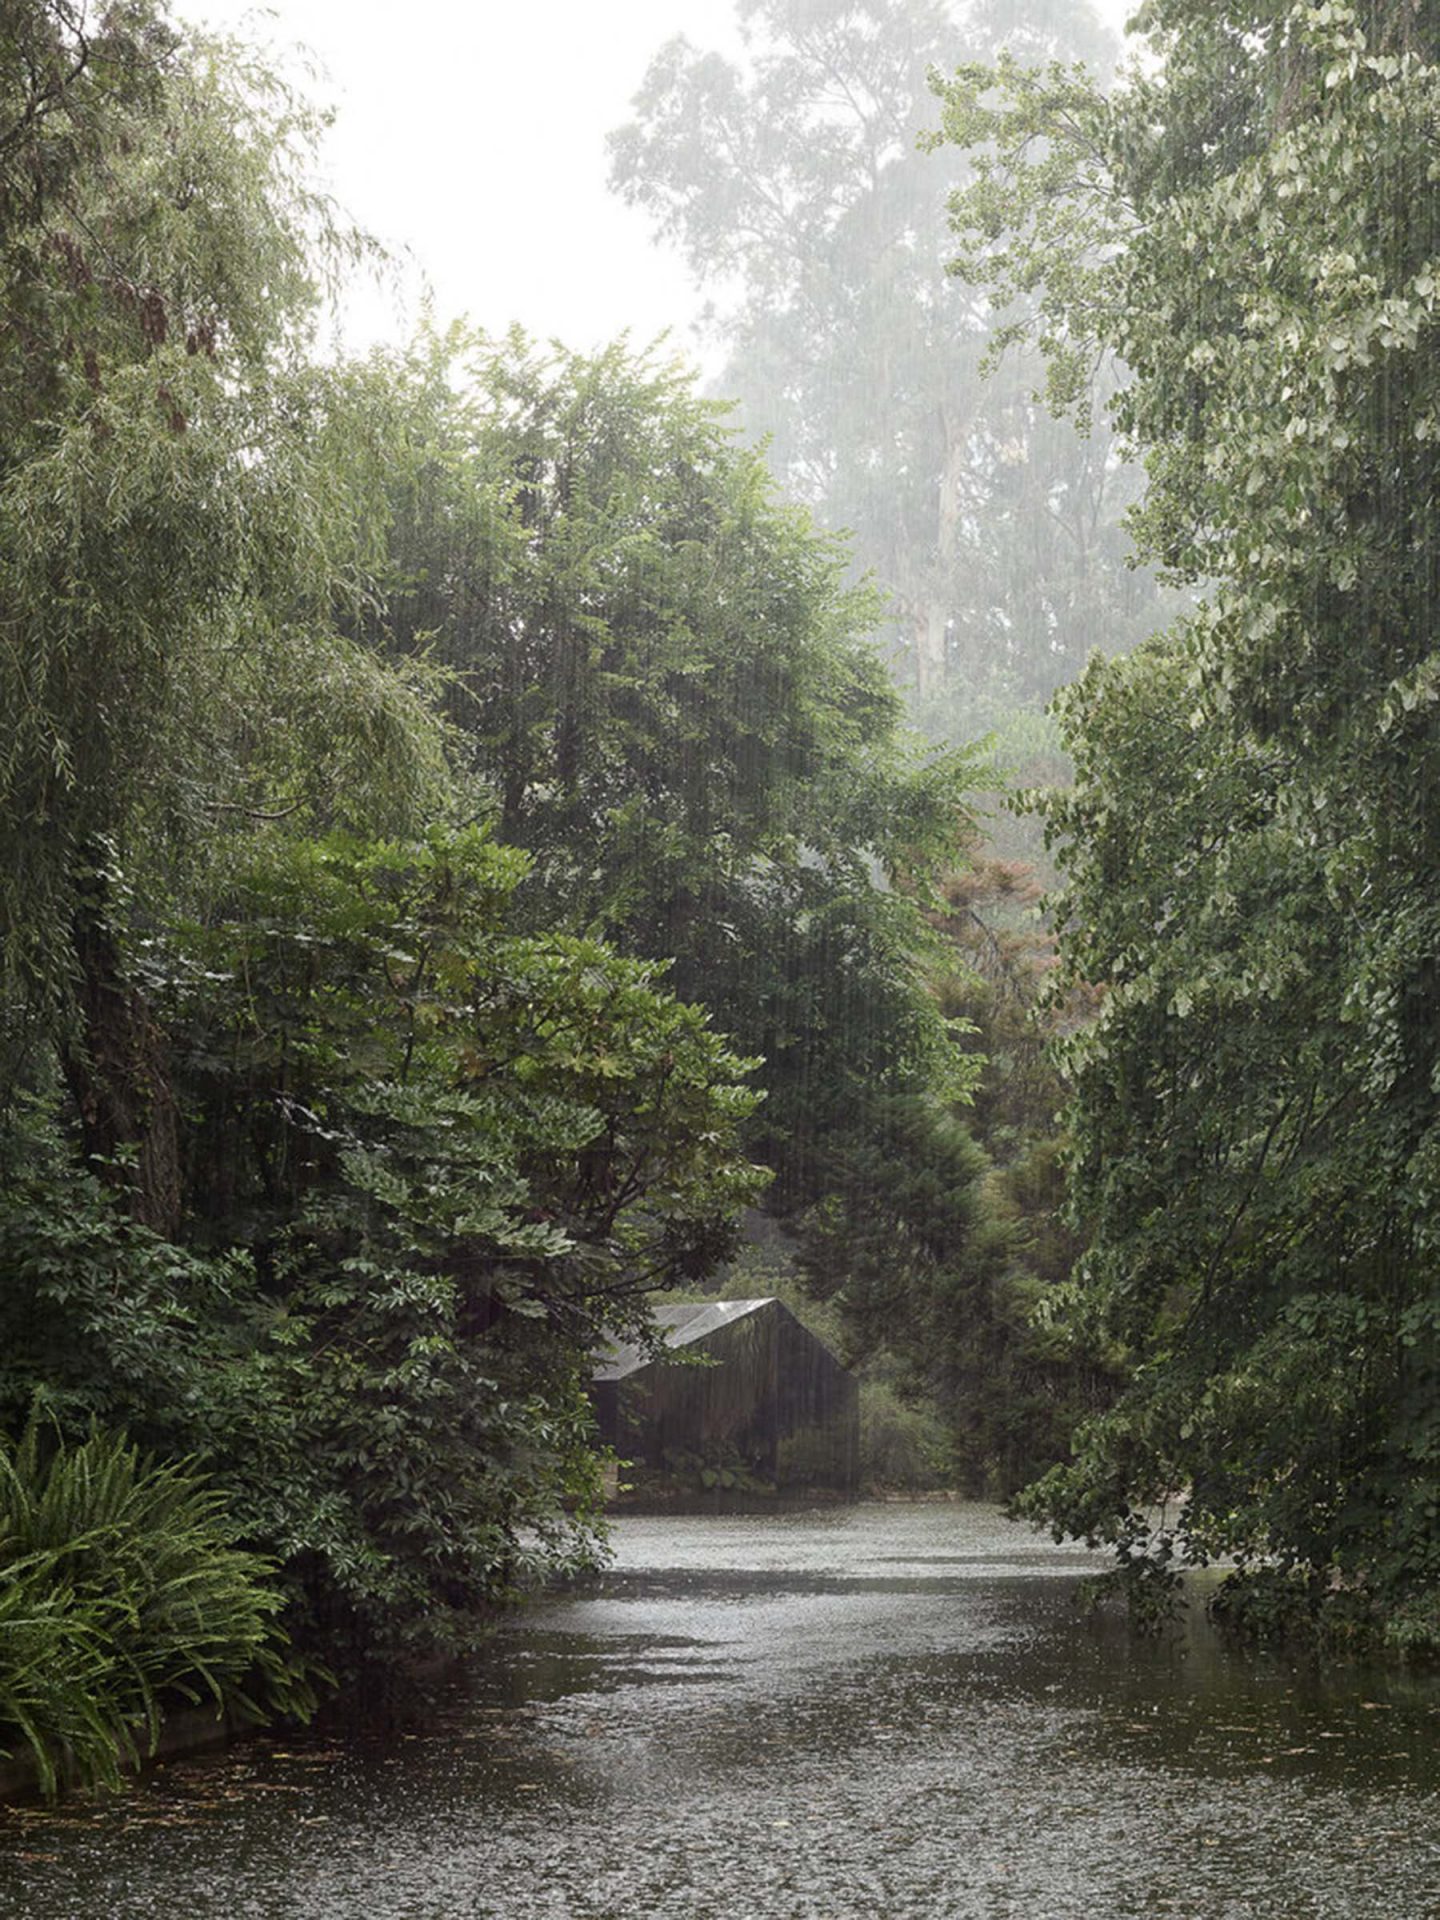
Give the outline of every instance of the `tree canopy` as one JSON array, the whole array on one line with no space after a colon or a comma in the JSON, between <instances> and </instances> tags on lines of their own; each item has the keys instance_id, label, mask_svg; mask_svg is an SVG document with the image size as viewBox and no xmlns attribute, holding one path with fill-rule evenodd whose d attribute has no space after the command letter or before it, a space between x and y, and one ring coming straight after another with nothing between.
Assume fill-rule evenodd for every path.
<instances>
[{"instance_id":1,"label":"tree canopy","mask_svg":"<svg viewBox=\"0 0 1440 1920\"><path fill-rule=\"evenodd\" d=\"M308 186L306 152L317 119L239 49L185 41L158 5L118 9L91 32L84 14L35 0L0 29L0 356L7 366L0 480L0 1153L5 1163L2 1415L17 1432L37 1395L64 1431L97 1417L208 1468L247 1536L280 1564L295 1624L334 1653L459 1634L534 1571L592 1553L597 1464L582 1391L586 1356L605 1328L643 1329L645 1290L713 1265L763 1181L742 1148L746 1063L666 987L662 968L517 912L528 860L491 837L492 791L461 747L433 664L380 644L366 622L390 578L389 522L373 478L405 445L396 408L368 420L348 404L361 372L314 363L308 333L326 275L358 248Z\"/></svg>"},{"instance_id":2,"label":"tree canopy","mask_svg":"<svg viewBox=\"0 0 1440 1920\"><path fill-rule=\"evenodd\" d=\"M964 1094L964 1069L920 970L929 936L921 907L967 829L968 757L923 751L901 731L899 702L867 634L875 601L846 583L844 553L778 496L766 469L680 367L618 346L595 359L454 335L383 375L406 426L407 457L389 467L390 561L372 641L406 659L421 650L450 674L449 709L503 839L532 854L527 893L538 923L598 933L636 955L673 961L672 981L763 1064L759 1139L788 1206L816 1196L815 1141L849 1125L872 1092L932 1085Z\"/></svg>"}]
</instances>

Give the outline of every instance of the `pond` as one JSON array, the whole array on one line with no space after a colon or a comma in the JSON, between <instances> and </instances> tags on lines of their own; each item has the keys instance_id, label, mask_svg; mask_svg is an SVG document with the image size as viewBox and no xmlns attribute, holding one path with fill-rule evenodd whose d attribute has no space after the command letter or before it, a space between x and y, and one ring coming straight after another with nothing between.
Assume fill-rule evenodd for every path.
<instances>
[{"instance_id":1,"label":"pond","mask_svg":"<svg viewBox=\"0 0 1440 1920\"><path fill-rule=\"evenodd\" d=\"M598 1582L551 1599L508 1628L469 1674L351 1728L271 1737L160 1767L119 1801L0 1812L0 1913L12 1920L481 1920L960 1920L1160 1920L1425 1920L1440 1913L1440 1679L1397 1672L1310 1667L1224 1647L1196 1617L1153 1641L1073 1603L1088 1556L1054 1547L984 1507L876 1505L765 1517L625 1518L617 1524L615 1566Z\"/></svg>"}]
</instances>

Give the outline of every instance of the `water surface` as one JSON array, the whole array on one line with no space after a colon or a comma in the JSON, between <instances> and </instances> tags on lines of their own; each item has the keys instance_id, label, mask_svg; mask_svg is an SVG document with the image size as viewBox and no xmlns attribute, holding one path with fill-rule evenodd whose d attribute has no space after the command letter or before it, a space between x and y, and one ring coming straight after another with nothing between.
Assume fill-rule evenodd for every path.
<instances>
[{"instance_id":1,"label":"water surface","mask_svg":"<svg viewBox=\"0 0 1440 1920\"><path fill-rule=\"evenodd\" d=\"M550 1600L507 1630L472 1673L353 1730L264 1739L159 1769L119 1802L7 1813L0 1828L0 1912L9 1920L141 1920L141 1916L293 1920L877 1920L1113 1920L1168 1915L1178 1920L1440 1920L1440 1681L1392 1672L1311 1668L1225 1648L1196 1620L1154 1642L1077 1610L1073 1595L1089 1561L971 1506L871 1506L754 1518L629 1518L617 1525L615 1566L597 1583Z\"/></svg>"}]
</instances>

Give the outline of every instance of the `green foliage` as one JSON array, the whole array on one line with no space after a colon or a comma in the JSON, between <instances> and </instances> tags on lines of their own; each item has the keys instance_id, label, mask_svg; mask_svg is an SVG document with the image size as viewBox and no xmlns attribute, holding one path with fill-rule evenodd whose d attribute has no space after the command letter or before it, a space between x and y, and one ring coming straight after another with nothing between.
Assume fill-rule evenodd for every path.
<instances>
[{"instance_id":1,"label":"green foliage","mask_svg":"<svg viewBox=\"0 0 1440 1920\"><path fill-rule=\"evenodd\" d=\"M407 362L367 369L356 402L393 406L408 422L408 454L383 476L392 517L389 599L377 646L428 651L453 674L454 716L497 809L502 837L529 850L534 864L518 898L537 923L599 933L630 953L673 960L672 982L753 1057L766 1098L747 1131L748 1148L776 1174L771 1206L795 1219L826 1202L836 1219L887 1186L886 1153L906 1154L919 1131L952 1128L978 1071L930 992L925 972L936 941L922 911L966 831L971 755L927 753L899 730L899 703L866 636L874 600L844 585L843 555L775 494L763 468L677 368L618 347L594 360L458 334L420 346ZM868 1162L864 1200L849 1174ZM892 1116L909 1102L909 1133Z\"/></svg>"},{"instance_id":2,"label":"green foliage","mask_svg":"<svg viewBox=\"0 0 1440 1920\"><path fill-rule=\"evenodd\" d=\"M234 459L237 447L285 451L270 389L312 295L304 220L284 158L288 139L302 144L315 122L232 64L181 59L162 7L117 8L89 34L82 12L26 0L0 29L0 123L7 126L0 256L0 383L4 454L0 462L0 778L11 851L0 896L7 980L52 993L73 965L64 951L76 869L93 837L122 830L158 779L168 784L199 671L217 696L243 604L251 621L288 572L301 544L286 531L267 463ZM199 795L183 809L193 827Z\"/></svg>"},{"instance_id":3,"label":"green foliage","mask_svg":"<svg viewBox=\"0 0 1440 1920\"><path fill-rule=\"evenodd\" d=\"M668 1281L702 1250L757 1177L732 1157L736 1132L757 1102L735 1082L743 1068L696 1011L665 992L659 965L620 960L593 940L513 932L511 899L528 863L477 829L438 830L415 843L287 842L264 864L237 878L225 916L183 931L184 967L152 990L198 1100L190 1177L202 1195L228 1181L226 1200L263 1233L304 1218L311 1195L345 1187L363 1201L366 1230L421 1258L492 1266L514 1277L506 1301L528 1299L582 1341L596 1332L584 1303L593 1295L624 1311L624 1300ZM273 1091L269 1114L256 1111L258 1090Z\"/></svg>"},{"instance_id":4,"label":"green foliage","mask_svg":"<svg viewBox=\"0 0 1440 1920\"><path fill-rule=\"evenodd\" d=\"M668 1494L773 1494L773 1485L755 1475L741 1450L730 1442L714 1442L699 1450L676 1447L665 1448L663 1455L663 1470L655 1476L658 1486ZM634 1472L636 1486L645 1491L646 1473L637 1468Z\"/></svg>"},{"instance_id":5,"label":"green foliage","mask_svg":"<svg viewBox=\"0 0 1440 1920\"><path fill-rule=\"evenodd\" d=\"M596 1473L582 1383L598 1335L642 1326L646 1290L701 1275L729 1250L733 1216L764 1184L740 1147L761 1134L739 1060L668 984L703 993L747 1046L777 1026L745 969L760 961L796 1000L769 1091L798 1087L810 1060L811 956L830 968L820 1001L868 1034L866 1058L829 1043L830 1089L927 1072L947 1041L913 971L919 912L876 873L916 886L960 817L955 764L907 761L885 676L858 636L870 603L676 371L616 350L591 363L457 334L395 362L317 372L303 355L318 279L345 250L302 172L315 119L237 52L187 47L156 8L116 16L113 62L38 3L19 21L51 49L38 64L0 33L0 72L21 128L32 104L64 145L36 196L9 200L0 246L1 353L30 359L10 387L0 513L3 1022L3 1392L13 1422L40 1382L68 1421L99 1412L171 1454L200 1453L280 1561L303 1628L340 1648L463 1639L489 1605L595 1552ZM490 842L479 815L525 851Z\"/></svg>"},{"instance_id":6,"label":"green foliage","mask_svg":"<svg viewBox=\"0 0 1440 1920\"><path fill-rule=\"evenodd\" d=\"M615 355L585 375L572 438L609 404L615 443L593 448L616 508L531 556L522 479L550 451L519 405L534 368L493 351L485 408L454 400L449 441L435 428L443 350L399 376L306 363L309 329L326 277L362 245L336 225L305 171L320 118L241 49L187 42L157 3L116 7L91 33L81 13L28 0L0 30L0 569L0 1231L1 1393L13 1431L38 1384L70 1427L97 1413L170 1455L201 1456L283 1569L297 1622L335 1647L447 1643L544 1571L594 1554L596 1471L581 1383L598 1332L640 1324L645 1289L702 1270L729 1247L731 1216L761 1183L737 1146L754 1107L738 1060L663 980L664 943L627 962L593 937L608 918L583 898L576 855L615 776L626 719L584 737L598 780L570 783L522 726L514 750L464 651L416 630L423 567L400 496L448 473L440 510L471 503L495 565L467 582L496 632L513 628L569 674L546 608L565 577L586 604L641 540L678 623L705 616L705 556L676 519L649 518L644 475L673 419ZM766 604L825 596L826 567L799 536L770 543L724 633L734 646ZM517 763L546 889L574 892L574 912L515 906L528 860L467 824L506 796ZM694 404L675 448L675 497L722 438ZM735 514L780 520L753 465L735 487ZM732 748L737 756L805 750L760 728ZM633 648L656 628L647 600L626 629ZM719 708L701 698L688 739L707 737ZM676 702L645 718L682 731Z\"/></svg>"},{"instance_id":7,"label":"green foliage","mask_svg":"<svg viewBox=\"0 0 1440 1920\"><path fill-rule=\"evenodd\" d=\"M1294 1582L1323 1610L1423 1618L1440 1575L1435 1179L1438 1103L1434 669L1436 210L1430 136L1440 92L1434 22L1423 10L1345 5L1188 8L1158 0L1142 16L1156 58L1106 101L1073 72L964 74L945 93L950 137L974 143L975 182L953 204L966 270L1007 295L1033 293L1061 392L1097 341L1120 350L1133 372L1116 417L1147 461L1151 488L1135 524L1148 551L1181 580L1215 583L1198 615L1124 664L1093 667L1060 704L1077 787L1049 810L1068 884L1061 938L1069 975L1104 987L1100 1016L1068 1042L1075 1199L1094 1229L1075 1312L1133 1353L1134 1382L1027 1503L1059 1526L1143 1554L1148 1504L1186 1487L1178 1535L1190 1554L1273 1567L1276 1592Z\"/></svg>"},{"instance_id":8,"label":"green foliage","mask_svg":"<svg viewBox=\"0 0 1440 1920\"><path fill-rule=\"evenodd\" d=\"M314 1696L275 1619L283 1601L270 1582L274 1564L233 1544L239 1530L230 1503L187 1463L159 1464L141 1455L122 1435L93 1429L87 1439L67 1447L49 1435L37 1408L14 1449L0 1444L0 1737L22 1738L48 1796L64 1782L118 1786L123 1770L154 1750L163 1705L208 1699L219 1713L307 1712Z\"/></svg>"},{"instance_id":9,"label":"green foliage","mask_svg":"<svg viewBox=\"0 0 1440 1920\"><path fill-rule=\"evenodd\" d=\"M1175 1540L1169 1531L1151 1531L1137 1548L1119 1552L1116 1564L1104 1574L1088 1577L1079 1584L1078 1601L1090 1613L1113 1599L1123 1607L1130 1623L1140 1634L1159 1634L1179 1616L1185 1604L1181 1570L1175 1563Z\"/></svg>"},{"instance_id":10,"label":"green foliage","mask_svg":"<svg viewBox=\"0 0 1440 1920\"><path fill-rule=\"evenodd\" d=\"M866 633L876 611L873 594L844 585L845 552L778 497L760 458L739 447L722 408L695 395L693 374L620 345L592 359L535 347L516 333L500 344L459 331L419 345L409 361L370 368L350 403L369 412L387 405L404 419L405 455L388 463L389 591L376 642L443 661L454 675L454 713L498 802L500 838L533 852L538 881L561 893L580 924L628 934L644 919L654 945L688 965L692 944L772 867L788 882L803 852L855 892L876 859L897 877L915 878L954 844L968 768L962 756L917 753L898 732L899 705Z\"/></svg>"},{"instance_id":11,"label":"green foliage","mask_svg":"<svg viewBox=\"0 0 1440 1920\"><path fill-rule=\"evenodd\" d=\"M1401 1656L1423 1658L1433 1661L1440 1652L1440 1601L1431 1593L1413 1597L1400 1603L1389 1611L1383 1626L1383 1644Z\"/></svg>"},{"instance_id":12,"label":"green foliage","mask_svg":"<svg viewBox=\"0 0 1440 1920\"><path fill-rule=\"evenodd\" d=\"M304 167L321 118L238 50L185 44L160 4L119 6L90 30L85 10L23 0L0 29L0 575L0 1000L0 1099L58 1063L73 1096L87 1160L105 1170L131 1155L136 1215L171 1237L178 1230L177 1113L142 990L119 974L115 928L130 915L164 915L170 892L223 874L233 841L282 816L312 828L340 821L392 832L435 810L445 785L443 731L415 676L386 672L335 630L332 605L364 590L363 506L312 425L327 380L303 364L321 277L358 248L307 183Z\"/></svg>"},{"instance_id":13,"label":"green foliage","mask_svg":"<svg viewBox=\"0 0 1440 1920\"><path fill-rule=\"evenodd\" d=\"M621 346L590 359L457 331L354 367L308 364L308 332L325 277L360 244L333 225L304 170L318 118L239 51L186 42L157 3L116 8L96 34L48 0L29 0L0 26L0 515L0 1415L16 1432L37 1386L72 1436L98 1416L169 1458L199 1458L282 1578L296 1629L338 1652L463 1644L492 1605L595 1555L598 1475L582 1382L599 1336L641 1332L648 1290L701 1280L731 1251L735 1218L773 1175L772 1204L804 1231L808 1271L859 1328L920 1297L919 1339L945 1327L999 1247L983 1191L992 1171L962 1121L982 1074L966 1023L935 992L944 944L928 916L967 829L974 760L912 743L868 633L879 605L681 371Z\"/></svg>"},{"instance_id":14,"label":"green foliage","mask_svg":"<svg viewBox=\"0 0 1440 1920\"><path fill-rule=\"evenodd\" d=\"M735 1144L755 1100L737 1084L741 1067L696 1012L662 991L655 966L621 960L591 941L513 933L505 918L525 860L479 833L436 831L423 843L283 842L234 882L225 910L150 940L142 963L150 1000L168 1035L173 1086L186 1114L186 1247L159 1240L27 1139L0 1217L7 1392L14 1404L38 1378L71 1407L117 1414L169 1451L203 1450L303 1597L309 1629L336 1646L434 1645L465 1638L494 1603L594 1554L598 1488L583 1386L587 1356L606 1329L635 1330L647 1289L701 1270L729 1247L729 1218L762 1184Z\"/></svg>"},{"instance_id":15,"label":"green foliage","mask_svg":"<svg viewBox=\"0 0 1440 1920\"><path fill-rule=\"evenodd\" d=\"M1096 646L1125 648L1159 618L1154 580L1128 567L1120 514L1137 489L1103 420L1083 437L1036 405L1041 359L1016 351L996 370L999 322L976 292L939 274L946 161L922 136L933 113L926 73L1008 44L1021 65L1082 51L1103 59L1109 41L1085 7L899 5L889 0L797 6L742 0L743 58L734 62L674 39L651 62L631 124L611 136L612 181L730 302L716 322L730 352L720 383L787 488L853 537L853 557L883 588L885 645L903 661L916 725L934 741L996 735L967 767L971 789L1066 777L1064 749L1036 709ZM1027 1244L1048 1211L1016 1196L1054 1147L1053 1109L1028 1115L1026 1147L963 1115L993 1040L1005 1062L989 1072L995 1086L1017 1057L998 1030L966 1035L994 996L946 977L974 966L904 925L915 905L937 907L936 875L960 862L960 841L897 901L849 887L845 900L817 902L814 871L798 868L765 929L727 901L712 921L740 932L692 977L725 1026L767 1060L764 1154L780 1173L775 1197L804 1235L811 1285L844 1303L852 1339L904 1353L911 1390L938 1398L960 1435L957 1470L969 1484L1007 1489L1060 1454L1077 1412L1104 1402L1114 1365L1032 1323L1062 1272L1037 1277ZM1018 823L1004 792L988 828L1009 851L1039 858L1039 831ZM932 1005L905 1031L903 981L910 954L920 959ZM1097 405L1114 380L1108 364L1090 368ZM777 980L761 956L784 952L788 965Z\"/></svg>"},{"instance_id":16,"label":"green foliage","mask_svg":"<svg viewBox=\"0 0 1440 1920\"><path fill-rule=\"evenodd\" d=\"M796 1236L781 1262L727 1285L777 1293L859 1372L876 1445L864 1468L880 1484L962 1487L976 1494L1007 1496L1068 1452L1075 1424L1110 1401L1122 1372L1117 1344L1094 1329L1070 1326L1062 1311L1081 1240L1066 1221L1056 1113L1064 1094L1045 1045L1081 1008L1044 1004L1054 954L1028 870L977 856L973 865L946 878L933 919L937 938L930 989L968 1054L975 1089L963 1115L923 1092L867 1100L861 1127L837 1128L825 1144L819 1198L793 1224ZM810 1298L796 1299L800 1275Z\"/></svg>"},{"instance_id":17,"label":"green foliage","mask_svg":"<svg viewBox=\"0 0 1440 1920\"><path fill-rule=\"evenodd\" d=\"M1227 1577L1212 1598L1209 1611L1221 1625L1242 1637L1265 1641L1289 1641L1302 1648L1340 1656L1371 1652L1382 1639L1398 1652L1433 1651L1433 1609L1413 1602L1396 1610L1392 1623L1379 1619L1374 1597L1363 1590L1329 1583L1306 1567L1256 1567Z\"/></svg>"},{"instance_id":18,"label":"green foliage","mask_svg":"<svg viewBox=\"0 0 1440 1920\"><path fill-rule=\"evenodd\" d=\"M77 176L103 156L118 122L153 101L174 42L160 13L145 1L112 7L94 27L57 0L15 9L0 44L0 87L8 110L0 151L0 241L38 221L73 189Z\"/></svg>"},{"instance_id":19,"label":"green foliage","mask_svg":"<svg viewBox=\"0 0 1440 1920\"><path fill-rule=\"evenodd\" d=\"M866 1492L928 1491L946 1488L952 1483L954 1471L952 1437L944 1417L932 1400L920 1401L904 1395L894 1381L867 1370L860 1380L860 1480Z\"/></svg>"}]
</instances>

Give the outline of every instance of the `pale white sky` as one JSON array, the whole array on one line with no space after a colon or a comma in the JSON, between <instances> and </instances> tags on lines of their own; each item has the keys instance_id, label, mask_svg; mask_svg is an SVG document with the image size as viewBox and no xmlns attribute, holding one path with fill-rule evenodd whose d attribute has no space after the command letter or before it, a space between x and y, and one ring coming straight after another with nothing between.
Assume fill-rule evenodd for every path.
<instances>
[{"instance_id":1,"label":"pale white sky","mask_svg":"<svg viewBox=\"0 0 1440 1920\"><path fill-rule=\"evenodd\" d=\"M463 314L496 332L517 320L531 332L589 351L628 328L638 344L671 327L676 348L697 352L691 326L699 301L676 255L653 244L645 216L627 209L606 188L605 133L624 121L653 52L677 32L704 48L738 46L733 0L350 0L273 0L261 10L250 0L175 0L181 16L281 48L308 46L329 76L307 90L338 110L324 158L330 185L350 214L380 238L411 253L410 300L427 281L441 321ZM355 348L409 331L395 295L358 287L346 305L345 340ZM1133 0L1100 0L1101 10L1119 24Z\"/></svg>"}]
</instances>

